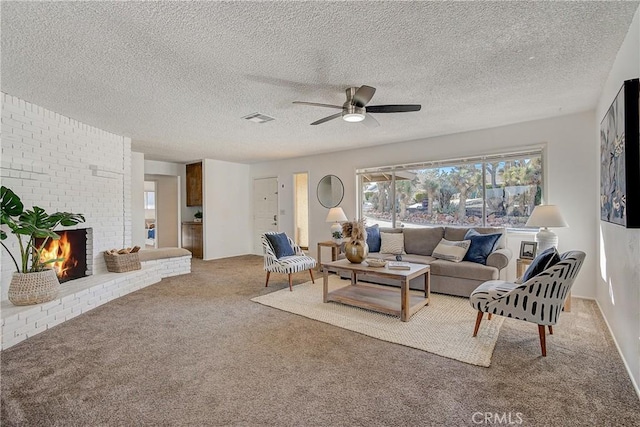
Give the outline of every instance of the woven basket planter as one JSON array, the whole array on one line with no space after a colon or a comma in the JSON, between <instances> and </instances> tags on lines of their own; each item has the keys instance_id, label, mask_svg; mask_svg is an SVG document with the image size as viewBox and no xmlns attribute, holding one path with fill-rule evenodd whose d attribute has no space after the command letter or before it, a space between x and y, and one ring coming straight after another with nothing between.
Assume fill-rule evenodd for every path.
<instances>
[{"instance_id":1,"label":"woven basket planter","mask_svg":"<svg viewBox=\"0 0 640 427\"><path fill-rule=\"evenodd\" d=\"M50 301L57 298L60 286L55 270L50 269L39 272L27 273L14 273L8 291L8 298L11 303L15 305L27 305L38 304Z\"/></svg>"},{"instance_id":2,"label":"woven basket planter","mask_svg":"<svg viewBox=\"0 0 640 427\"><path fill-rule=\"evenodd\" d=\"M104 252L104 256L107 268L109 272L121 273L141 269L141 264L139 258L138 253L122 254L115 255Z\"/></svg>"}]
</instances>

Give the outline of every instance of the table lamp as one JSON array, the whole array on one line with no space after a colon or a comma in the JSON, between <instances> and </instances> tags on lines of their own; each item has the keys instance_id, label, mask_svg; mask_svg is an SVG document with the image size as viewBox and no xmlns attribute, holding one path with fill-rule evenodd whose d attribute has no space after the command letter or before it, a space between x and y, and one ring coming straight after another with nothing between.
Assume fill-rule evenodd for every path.
<instances>
[{"instance_id":1,"label":"table lamp","mask_svg":"<svg viewBox=\"0 0 640 427\"><path fill-rule=\"evenodd\" d=\"M326 222L333 222L331 229L332 239L339 240L334 237L334 233L340 233L342 236L342 228L340 222L344 222L348 220L342 208L340 207L335 207L330 209L328 214L326 218Z\"/></svg>"},{"instance_id":2,"label":"table lamp","mask_svg":"<svg viewBox=\"0 0 640 427\"><path fill-rule=\"evenodd\" d=\"M538 243L538 253L552 247L557 247L558 243L558 238L556 234L549 229L549 227L568 227L568 225L562 216L559 209L556 205L537 205L534 209L526 224L527 227L542 227L536 235L536 240Z\"/></svg>"}]
</instances>

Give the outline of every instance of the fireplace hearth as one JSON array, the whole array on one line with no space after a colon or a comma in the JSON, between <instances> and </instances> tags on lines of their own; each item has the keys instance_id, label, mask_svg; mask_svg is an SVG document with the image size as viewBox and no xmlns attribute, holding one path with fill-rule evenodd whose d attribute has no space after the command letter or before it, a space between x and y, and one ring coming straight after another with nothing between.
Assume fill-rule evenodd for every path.
<instances>
[{"instance_id":1,"label":"fireplace hearth","mask_svg":"<svg viewBox=\"0 0 640 427\"><path fill-rule=\"evenodd\" d=\"M43 250L41 260L62 259L53 263L53 267L57 274L58 278L61 283L88 276L92 274L92 257L90 253L92 237L92 228L70 230L56 231L60 238L59 240L49 240ZM42 243L43 239L39 239L35 242L38 246Z\"/></svg>"}]
</instances>

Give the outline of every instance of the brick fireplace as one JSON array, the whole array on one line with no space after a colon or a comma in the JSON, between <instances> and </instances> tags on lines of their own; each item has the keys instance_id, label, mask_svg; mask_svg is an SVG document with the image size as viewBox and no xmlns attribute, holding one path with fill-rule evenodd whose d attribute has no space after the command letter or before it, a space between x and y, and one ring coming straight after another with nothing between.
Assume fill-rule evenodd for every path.
<instances>
[{"instance_id":1,"label":"brick fireplace","mask_svg":"<svg viewBox=\"0 0 640 427\"><path fill-rule=\"evenodd\" d=\"M41 258L44 260L60 259L51 265L56 271L58 278L61 283L92 275L93 273L93 258L92 254L93 240L93 233L91 228L83 228L81 229L58 231L59 240L48 240L43 249ZM42 245L44 239L36 239L37 248Z\"/></svg>"},{"instance_id":2,"label":"brick fireplace","mask_svg":"<svg viewBox=\"0 0 640 427\"><path fill-rule=\"evenodd\" d=\"M13 190L22 200L27 209L37 205L52 214L57 211L79 213L85 216L86 222L78 226L92 230L87 246L90 250L87 261L89 274L98 275L107 273L102 252L110 249L131 246L131 139L90 126L10 95L2 93L2 127L0 176L3 185ZM6 300L9 283L15 268L8 254L2 249L1 300ZM12 236L2 242L7 244L14 255L18 254L16 239Z\"/></svg>"},{"instance_id":3,"label":"brick fireplace","mask_svg":"<svg viewBox=\"0 0 640 427\"><path fill-rule=\"evenodd\" d=\"M7 94L2 93L1 145L2 153L0 169L2 184L11 189L21 198L26 208L38 206L50 213L58 211L83 214L87 221L67 231L60 228L54 230L69 240L69 235L79 235L85 242L84 253L87 265L77 262L78 275L90 275L62 283L58 298L46 303L27 306L14 306L7 299L8 286L15 268L10 256L3 249L1 263L2 297L0 303L2 350L117 298L159 281L164 277L189 273L191 257L189 253L174 253L161 258L151 258L142 262L142 269L124 273L107 273L102 251L131 246L131 139L92 127ZM16 239L11 236L3 241L14 255L18 252ZM59 247L52 251L59 255L62 251ZM83 253L81 243L78 251Z\"/></svg>"}]
</instances>

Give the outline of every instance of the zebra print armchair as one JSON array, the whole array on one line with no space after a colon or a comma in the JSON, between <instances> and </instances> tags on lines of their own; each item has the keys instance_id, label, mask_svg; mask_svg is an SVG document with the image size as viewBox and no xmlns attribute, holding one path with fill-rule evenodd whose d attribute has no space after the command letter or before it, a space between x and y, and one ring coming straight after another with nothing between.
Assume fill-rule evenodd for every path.
<instances>
[{"instance_id":1,"label":"zebra print armchair","mask_svg":"<svg viewBox=\"0 0 640 427\"><path fill-rule=\"evenodd\" d=\"M316 260L306 255L298 245L294 243L292 239L286 236L295 254L296 255L277 258L271 244L265 235L270 234L279 234L275 232L267 232L261 236L264 259L264 269L267 273L265 286L267 288L271 272L288 274L289 288L292 292L292 274L306 270L309 270L312 282L315 283L312 270L316 265Z\"/></svg>"},{"instance_id":2,"label":"zebra print armchair","mask_svg":"<svg viewBox=\"0 0 640 427\"><path fill-rule=\"evenodd\" d=\"M542 356L546 356L546 337L545 326L548 326L549 334L553 334L552 326L556 324L566 298L585 258L585 253L580 251L571 251L563 254L560 262L538 274L522 284L517 284L499 280L488 281L479 286L470 296L470 303L478 312L473 337L477 335L484 312L489 313L489 319L494 314L526 321L538 324L538 327Z\"/></svg>"}]
</instances>

